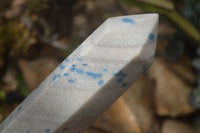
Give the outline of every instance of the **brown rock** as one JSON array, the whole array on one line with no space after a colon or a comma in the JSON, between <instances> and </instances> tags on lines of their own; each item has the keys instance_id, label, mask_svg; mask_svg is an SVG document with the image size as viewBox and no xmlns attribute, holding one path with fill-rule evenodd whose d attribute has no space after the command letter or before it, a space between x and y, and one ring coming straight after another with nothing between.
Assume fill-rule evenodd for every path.
<instances>
[{"instance_id":1,"label":"brown rock","mask_svg":"<svg viewBox=\"0 0 200 133\"><path fill-rule=\"evenodd\" d=\"M172 120L166 120L163 125L162 128L162 133L197 133L197 131L191 126L181 122Z\"/></svg>"},{"instance_id":2,"label":"brown rock","mask_svg":"<svg viewBox=\"0 0 200 133\"><path fill-rule=\"evenodd\" d=\"M134 114L137 123L142 133L158 133L158 125L154 117L154 83L150 80L148 79L146 74L145 74L137 80L128 90L124 95L124 98L128 105L132 113L133 116Z\"/></svg>"},{"instance_id":3,"label":"brown rock","mask_svg":"<svg viewBox=\"0 0 200 133\"><path fill-rule=\"evenodd\" d=\"M156 86L155 97L156 111L158 115L165 116L165 115L170 116L175 116L188 114L194 111L192 107L190 106L188 101L191 89L191 87L182 79L180 75L183 75L184 78L190 78L191 76L188 71L188 69L183 68L185 67L180 66L178 71L177 63L174 70L173 65L168 63L162 59L155 59L153 64L150 69L149 72L150 77L155 80Z\"/></svg>"},{"instance_id":4,"label":"brown rock","mask_svg":"<svg viewBox=\"0 0 200 133\"><path fill-rule=\"evenodd\" d=\"M107 132L101 129L96 128L92 126L90 127L82 133L110 133L108 132Z\"/></svg>"},{"instance_id":5,"label":"brown rock","mask_svg":"<svg viewBox=\"0 0 200 133\"><path fill-rule=\"evenodd\" d=\"M97 127L106 131L116 133L141 133L141 130L135 118L135 114L132 113L129 107L122 96L100 117L94 122L93 126Z\"/></svg>"}]
</instances>

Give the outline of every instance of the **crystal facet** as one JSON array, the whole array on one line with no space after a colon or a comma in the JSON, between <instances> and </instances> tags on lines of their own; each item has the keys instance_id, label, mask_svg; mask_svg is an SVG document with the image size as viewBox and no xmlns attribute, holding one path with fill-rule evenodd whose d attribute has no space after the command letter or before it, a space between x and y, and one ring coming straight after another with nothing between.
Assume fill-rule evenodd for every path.
<instances>
[{"instance_id":1,"label":"crystal facet","mask_svg":"<svg viewBox=\"0 0 200 133\"><path fill-rule=\"evenodd\" d=\"M101 114L128 88L129 88L140 75L145 72L152 62L154 57L157 38L158 18L158 14L143 14L141 15L132 15L109 18L92 34L68 57L27 97L10 115L1 125L0 128L0 133L78 133L82 131L86 128Z\"/></svg>"}]
</instances>

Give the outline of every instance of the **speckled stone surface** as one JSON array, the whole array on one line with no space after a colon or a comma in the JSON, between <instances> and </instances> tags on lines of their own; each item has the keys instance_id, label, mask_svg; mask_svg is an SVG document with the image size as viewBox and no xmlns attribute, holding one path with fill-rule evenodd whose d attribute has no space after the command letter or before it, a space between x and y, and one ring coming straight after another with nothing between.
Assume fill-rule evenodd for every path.
<instances>
[{"instance_id":1,"label":"speckled stone surface","mask_svg":"<svg viewBox=\"0 0 200 133\"><path fill-rule=\"evenodd\" d=\"M158 14L143 14L141 15L134 15L109 18L93 33L68 57L27 97L8 117L0 126L0 132L3 133L77 133L81 132L86 128L101 114L121 95L127 90L141 74L145 72L152 62L154 57L157 38L158 18Z\"/></svg>"}]
</instances>

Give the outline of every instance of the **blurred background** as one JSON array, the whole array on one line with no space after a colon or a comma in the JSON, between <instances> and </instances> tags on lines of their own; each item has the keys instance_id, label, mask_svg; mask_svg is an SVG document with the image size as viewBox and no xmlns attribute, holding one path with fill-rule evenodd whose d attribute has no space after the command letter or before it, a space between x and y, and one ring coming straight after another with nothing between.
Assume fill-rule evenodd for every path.
<instances>
[{"instance_id":1,"label":"blurred background","mask_svg":"<svg viewBox=\"0 0 200 133\"><path fill-rule=\"evenodd\" d=\"M156 55L155 59L151 67L130 87L126 93L122 96L101 116L83 133L200 133L200 0L0 0L0 121L2 122L15 107L38 86L39 83L45 79L60 62L64 59L107 18L122 15L156 12L160 14L160 20L158 41Z\"/></svg>"}]
</instances>

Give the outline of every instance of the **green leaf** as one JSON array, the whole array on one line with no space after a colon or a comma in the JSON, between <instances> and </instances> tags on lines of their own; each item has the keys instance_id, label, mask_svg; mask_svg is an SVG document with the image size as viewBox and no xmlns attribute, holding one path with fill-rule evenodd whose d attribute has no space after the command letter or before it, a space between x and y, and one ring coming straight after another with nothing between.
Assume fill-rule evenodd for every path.
<instances>
[{"instance_id":1,"label":"green leaf","mask_svg":"<svg viewBox=\"0 0 200 133\"><path fill-rule=\"evenodd\" d=\"M26 97L27 96L30 94L30 91L29 91L26 83L22 74L23 73L19 73L16 78L17 78L18 84L18 89L22 96Z\"/></svg>"}]
</instances>

